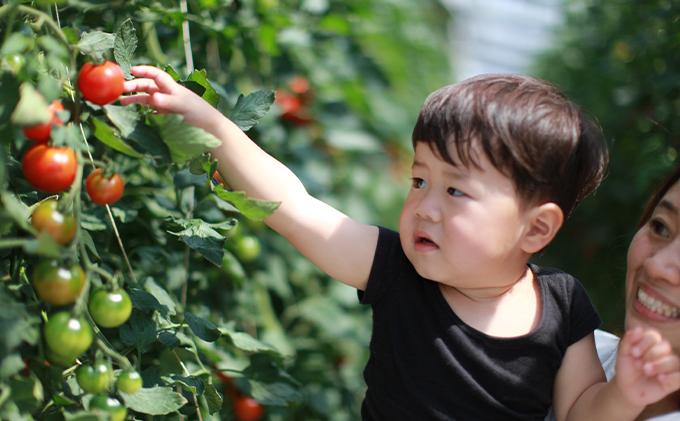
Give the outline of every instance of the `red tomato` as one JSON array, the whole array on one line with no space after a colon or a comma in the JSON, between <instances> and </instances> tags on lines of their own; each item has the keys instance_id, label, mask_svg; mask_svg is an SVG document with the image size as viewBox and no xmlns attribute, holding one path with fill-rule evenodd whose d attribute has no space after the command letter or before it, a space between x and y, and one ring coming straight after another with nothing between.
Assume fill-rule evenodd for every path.
<instances>
[{"instance_id":1,"label":"red tomato","mask_svg":"<svg viewBox=\"0 0 680 421\"><path fill-rule=\"evenodd\" d=\"M53 200L46 200L38 205L33 212L31 216L31 225L40 233L46 232L58 243L62 245L68 244L75 236L77 227L75 219L72 214L63 214L57 209L58 205L57 201Z\"/></svg>"},{"instance_id":2,"label":"red tomato","mask_svg":"<svg viewBox=\"0 0 680 421\"><path fill-rule=\"evenodd\" d=\"M257 421L261 419L264 413L262 405L253 398L248 396L240 396L234 403L234 414L236 418L240 421Z\"/></svg>"},{"instance_id":3,"label":"red tomato","mask_svg":"<svg viewBox=\"0 0 680 421\"><path fill-rule=\"evenodd\" d=\"M289 82L289 86L292 91L298 94L305 94L309 89L309 83L307 79L301 76L296 76L291 78Z\"/></svg>"},{"instance_id":4,"label":"red tomato","mask_svg":"<svg viewBox=\"0 0 680 421\"><path fill-rule=\"evenodd\" d=\"M45 143L37 143L29 148L26 152L22 160L22 168L25 179L36 189L50 193L58 193L68 188L73 182L75 178L77 169L77 161L76 154L72 150L65 147L54 147L50 146Z\"/></svg>"},{"instance_id":5,"label":"red tomato","mask_svg":"<svg viewBox=\"0 0 680 421\"><path fill-rule=\"evenodd\" d=\"M122 71L118 65L110 61L107 61L99 65L94 65L88 62L82 66L78 78L78 86L84 99L98 105L102 106L116 101L123 94L125 77Z\"/></svg>"},{"instance_id":6,"label":"red tomato","mask_svg":"<svg viewBox=\"0 0 680 421\"><path fill-rule=\"evenodd\" d=\"M48 106L48 112L50 116L50 120L47 122L39 124L38 125L24 128L23 132L26 138L39 142L45 142L49 140L51 134L52 124L63 125L63 121L56 117L56 113L65 109L61 101L55 100Z\"/></svg>"},{"instance_id":7,"label":"red tomato","mask_svg":"<svg viewBox=\"0 0 680 421\"><path fill-rule=\"evenodd\" d=\"M101 168L99 168L90 173L86 180L86 189L88 194L94 203L101 205L109 205L118 201L122 195L124 190L124 183L120 175L116 173L112 177L108 178L103 175Z\"/></svg>"}]
</instances>

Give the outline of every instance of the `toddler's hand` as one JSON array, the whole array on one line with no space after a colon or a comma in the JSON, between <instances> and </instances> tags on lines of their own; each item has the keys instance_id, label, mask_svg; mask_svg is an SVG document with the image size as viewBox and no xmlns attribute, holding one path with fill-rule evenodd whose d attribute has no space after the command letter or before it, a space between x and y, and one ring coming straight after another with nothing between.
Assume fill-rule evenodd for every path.
<instances>
[{"instance_id":1,"label":"toddler's hand","mask_svg":"<svg viewBox=\"0 0 680 421\"><path fill-rule=\"evenodd\" d=\"M132 74L138 78L124 82L124 93L138 93L134 95L121 97L120 101L122 105L137 103L147 105L159 112L165 114L170 113L184 115L184 121L197 127L210 131L211 127L218 123L224 116L207 102L190 90L179 84L167 73L158 68L151 66L136 66L131 69Z\"/></svg>"},{"instance_id":2,"label":"toddler's hand","mask_svg":"<svg viewBox=\"0 0 680 421\"><path fill-rule=\"evenodd\" d=\"M658 401L664 397L680 388L680 359L673 351L668 341L666 341L656 329L637 327L625 333L619 348L616 366L616 374L612 380L616 382L625 399L631 404L638 406L644 406Z\"/></svg>"}]
</instances>

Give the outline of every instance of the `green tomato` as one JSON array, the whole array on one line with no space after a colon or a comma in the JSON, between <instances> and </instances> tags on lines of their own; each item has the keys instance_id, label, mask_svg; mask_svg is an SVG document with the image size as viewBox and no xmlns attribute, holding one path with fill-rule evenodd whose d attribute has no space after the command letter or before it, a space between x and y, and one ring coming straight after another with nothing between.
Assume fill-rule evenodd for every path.
<instances>
[{"instance_id":1,"label":"green tomato","mask_svg":"<svg viewBox=\"0 0 680 421\"><path fill-rule=\"evenodd\" d=\"M93 339L93 333L91 328L84 319L71 316L70 312L62 311L51 316L45 327L44 332L45 341L54 354L63 357L64 361L69 360L73 360L90 347Z\"/></svg>"},{"instance_id":2,"label":"green tomato","mask_svg":"<svg viewBox=\"0 0 680 421\"><path fill-rule=\"evenodd\" d=\"M129 295L122 289L109 290L105 287L100 287L91 293L88 306L91 316L98 325L103 327L110 328L119 326L126 322L130 316L132 309L132 304Z\"/></svg>"},{"instance_id":3,"label":"green tomato","mask_svg":"<svg viewBox=\"0 0 680 421\"><path fill-rule=\"evenodd\" d=\"M74 264L69 267L61 265L57 259L41 261L36 267L33 272L33 286L38 296L44 301L52 305L61 306L72 303L80 294L84 286L86 277L82 269L78 264Z\"/></svg>"},{"instance_id":4,"label":"green tomato","mask_svg":"<svg viewBox=\"0 0 680 421\"><path fill-rule=\"evenodd\" d=\"M121 404L119 400L115 398L102 395L95 395L90 401L89 406L89 410L94 413L108 413L110 417L110 421L124 421L127 414L127 408Z\"/></svg>"},{"instance_id":5,"label":"green tomato","mask_svg":"<svg viewBox=\"0 0 680 421\"><path fill-rule=\"evenodd\" d=\"M141 388L143 384L143 380L138 372L133 370L123 371L118 377L116 384L117 389L123 393L132 394L136 392Z\"/></svg>"},{"instance_id":6,"label":"green tomato","mask_svg":"<svg viewBox=\"0 0 680 421\"><path fill-rule=\"evenodd\" d=\"M38 205L34 210L31 217L31 225L40 233L46 232L50 236L58 243L62 245L67 245L74 237L76 233L77 224L73 215L66 213L61 213L58 209L58 202L55 200L46 200Z\"/></svg>"},{"instance_id":7,"label":"green tomato","mask_svg":"<svg viewBox=\"0 0 680 421\"><path fill-rule=\"evenodd\" d=\"M76 379L81 388L86 392L94 394L101 393L107 390L111 383L111 376L107 364L102 362L98 362L92 365L82 365L76 369Z\"/></svg>"},{"instance_id":8,"label":"green tomato","mask_svg":"<svg viewBox=\"0 0 680 421\"><path fill-rule=\"evenodd\" d=\"M252 262L256 260L259 256L261 252L261 245L259 241L256 236L250 235L244 235L238 236L233 238L235 249L235 253L239 260L246 262Z\"/></svg>"}]
</instances>

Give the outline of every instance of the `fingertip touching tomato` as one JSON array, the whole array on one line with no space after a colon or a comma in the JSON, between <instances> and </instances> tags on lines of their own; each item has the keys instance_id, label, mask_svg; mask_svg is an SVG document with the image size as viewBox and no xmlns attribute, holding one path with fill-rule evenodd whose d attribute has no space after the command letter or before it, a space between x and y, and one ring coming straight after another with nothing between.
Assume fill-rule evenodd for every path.
<instances>
[{"instance_id":1,"label":"fingertip touching tomato","mask_svg":"<svg viewBox=\"0 0 680 421\"><path fill-rule=\"evenodd\" d=\"M116 388L123 393L132 394L138 391L142 387L143 383L143 379L137 371L133 370L127 370L120 373L116 381Z\"/></svg>"},{"instance_id":2,"label":"fingertip touching tomato","mask_svg":"<svg viewBox=\"0 0 680 421\"><path fill-rule=\"evenodd\" d=\"M127 414L127 408L121 404L119 400L115 398L102 395L96 395L89 401L89 410L93 413L105 413L109 415L110 421L124 421Z\"/></svg>"},{"instance_id":3,"label":"fingertip touching tomato","mask_svg":"<svg viewBox=\"0 0 680 421\"><path fill-rule=\"evenodd\" d=\"M65 245L71 242L75 235L77 226L73 215L63 213L58 210L58 201L50 199L42 202L33 210L31 217L31 224L39 233L46 233L59 244Z\"/></svg>"},{"instance_id":4,"label":"fingertip touching tomato","mask_svg":"<svg viewBox=\"0 0 680 421\"><path fill-rule=\"evenodd\" d=\"M88 308L93 319L99 326L110 328L117 327L123 324L129 319L132 309L132 304L129 295L122 289L117 289L109 290L105 287L100 287L92 292L89 299Z\"/></svg>"},{"instance_id":5,"label":"fingertip touching tomato","mask_svg":"<svg viewBox=\"0 0 680 421\"><path fill-rule=\"evenodd\" d=\"M251 397L247 396L239 396L234 403L234 414L238 421L257 421L261 419L264 414L264 410L261 404Z\"/></svg>"},{"instance_id":6,"label":"fingertip touching tomato","mask_svg":"<svg viewBox=\"0 0 680 421\"><path fill-rule=\"evenodd\" d=\"M89 348L92 343L93 337L93 333L91 328L83 318L72 316L68 311L64 311L53 314L45 325L44 334L45 341L53 353L62 358L73 360Z\"/></svg>"},{"instance_id":7,"label":"fingertip touching tomato","mask_svg":"<svg viewBox=\"0 0 680 421\"><path fill-rule=\"evenodd\" d=\"M110 205L118 201L123 194L124 190L124 183L120 175L116 173L110 177L105 177L100 167L88 175L86 182L86 189L88 194L93 202L100 205Z\"/></svg>"},{"instance_id":8,"label":"fingertip touching tomato","mask_svg":"<svg viewBox=\"0 0 680 421\"><path fill-rule=\"evenodd\" d=\"M58 100L54 100L48 107L48 112L50 119L46 122L34 126L26 127L23 130L24 136L29 139L38 142L47 142L50 137L53 124L59 125L63 125L63 121L56 116L56 113L64 110L64 105Z\"/></svg>"},{"instance_id":9,"label":"fingertip touching tomato","mask_svg":"<svg viewBox=\"0 0 680 421\"><path fill-rule=\"evenodd\" d=\"M80 295L85 283L85 274L79 264L74 264L69 267L62 265L57 259L51 259L40 262L35 268L33 272L33 287L40 298L44 301L52 305L59 306L72 303Z\"/></svg>"},{"instance_id":10,"label":"fingertip touching tomato","mask_svg":"<svg viewBox=\"0 0 680 421\"><path fill-rule=\"evenodd\" d=\"M37 143L29 148L24 155L22 159L22 169L25 179L35 188L42 191L50 193L57 193L69 188L75 179L77 170L77 160L76 155L73 150L65 147L54 147L44 143Z\"/></svg>"},{"instance_id":11,"label":"fingertip touching tomato","mask_svg":"<svg viewBox=\"0 0 680 421\"><path fill-rule=\"evenodd\" d=\"M125 77L122 71L118 65L110 61L107 61L102 64L94 65L88 62L81 67L78 78L78 87L84 99L97 105L103 106L111 103L117 100L123 94Z\"/></svg>"},{"instance_id":12,"label":"fingertip touching tomato","mask_svg":"<svg viewBox=\"0 0 680 421\"><path fill-rule=\"evenodd\" d=\"M100 361L93 364L88 364L80 366L76 369L76 379L78 384L85 392L93 394L101 393L107 390L111 383L111 378L112 376L106 363Z\"/></svg>"}]
</instances>

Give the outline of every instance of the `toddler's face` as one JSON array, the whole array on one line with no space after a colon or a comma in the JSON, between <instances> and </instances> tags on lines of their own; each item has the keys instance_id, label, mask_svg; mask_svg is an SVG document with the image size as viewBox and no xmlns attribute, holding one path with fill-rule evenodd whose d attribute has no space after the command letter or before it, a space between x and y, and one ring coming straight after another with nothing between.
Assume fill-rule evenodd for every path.
<instances>
[{"instance_id":1,"label":"toddler's face","mask_svg":"<svg viewBox=\"0 0 680 421\"><path fill-rule=\"evenodd\" d=\"M526 215L512 181L496 169L486 157L478 160L481 168L451 165L440 158L426 142L417 142L412 172L413 182L400 217L400 232L401 242L406 255L421 276L459 289L478 288L504 288L514 283L524 271L527 257L520 249L519 243L528 228ZM449 149L454 162L460 162L453 147Z\"/></svg>"}]
</instances>

